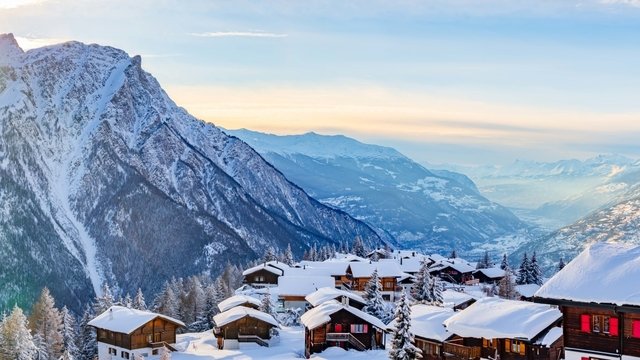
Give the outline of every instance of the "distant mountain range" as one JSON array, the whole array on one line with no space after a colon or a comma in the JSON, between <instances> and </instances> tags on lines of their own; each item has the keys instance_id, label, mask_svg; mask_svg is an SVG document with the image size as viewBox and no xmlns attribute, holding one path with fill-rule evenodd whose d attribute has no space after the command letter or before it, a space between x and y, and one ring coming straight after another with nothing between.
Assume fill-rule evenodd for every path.
<instances>
[{"instance_id":1,"label":"distant mountain range","mask_svg":"<svg viewBox=\"0 0 640 360\"><path fill-rule=\"evenodd\" d=\"M413 161L392 148L366 144L344 136L328 136L311 133L301 135L281 136L243 130L225 130L228 134L236 136L249 144L286 176L323 203L345 211L387 234L402 247L444 252L449 252L453 249L464 252L488 248L502 252L516 247L529 238L528 227L507 209L483 197L470 179L459 173L448 171L432 171Z\"/></svg>"},{"instance_id":2,"label":"distant mountain range","mask_svg":"<svg viewBox=\"0 0 640 360\"><path fill-rule=\"evenodd\" d=\"M510 208L523 218L552 230L570 224L609 203L627 191L630 185L636 182L635 174L640 170L640 162L620 155L601 155L583 161L577 160L564 160L548 163L525 161L520 160L506 166L481 166L475 167L445 166L449 169L464 172L477 183L482 194Z\"/></svg>"},{"instance_id":3,"label":"distant mountain range","mask_svg":"<svg viewBox=\"0 0 640 360\"><path fill-rule=\"evenodd\" d=\"M371 227L342 211L316 201L274 168L245 143L224 133L214 126L195 119L171 100L152 76L142 70L140 56L131 57L119 49L73 42L22 52L12 35L0 35L0 258L0 308L16 304L29 306L44 286L48 286L58 301L76 310L98 290L103 281L108 281L131 293L140 286L150 297L171 277L187 276L205 271L218 272L230 261L239 264L260 257L268 247L285 248L289 242L298 256L312 244L351 242L358 235L372 247L383 243Z\"/></svg>"}]
</instances>

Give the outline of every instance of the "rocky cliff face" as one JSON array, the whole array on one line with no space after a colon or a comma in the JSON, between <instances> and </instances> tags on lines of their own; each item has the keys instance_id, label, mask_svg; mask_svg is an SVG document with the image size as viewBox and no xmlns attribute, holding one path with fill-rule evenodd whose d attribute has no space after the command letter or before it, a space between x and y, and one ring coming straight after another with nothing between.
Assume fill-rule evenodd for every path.
<instances>
[{"instance_id":1,"label":"rocky cliff face","mask_svg":"<svg viewBox=\"0 0 640 360\"><path fill-rule=\"evenodd\" d=\"M104 280L116 282L127 292L141 286L147 293L154 293L166 278L208 271L217 272L228 261L239 263L260 256L268 246L283 247L290 243L299 254L311 243L347 242L359 235L369 244L378 244L381 240L370 227L341 211L322 205L289 181L244 142L194 118L171 101L154 78L142 70L140 57L130 57L119 49L73 42L22 52L11 35L1 35L0 40L0 235L0 298L3 304L29 302L45 284L60 301L77 309Z\"/></svg>"}]
</instances>

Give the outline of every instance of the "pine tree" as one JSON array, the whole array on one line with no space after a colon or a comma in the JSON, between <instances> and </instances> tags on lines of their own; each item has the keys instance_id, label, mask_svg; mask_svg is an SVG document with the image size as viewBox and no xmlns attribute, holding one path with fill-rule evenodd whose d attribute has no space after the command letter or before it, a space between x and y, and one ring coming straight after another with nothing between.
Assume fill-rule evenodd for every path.
<instances>
[{"instance_id":1,"label":"pine tree","mask_svg":"<svg viewBox=\"0 0 640 360\"><path fill-rule=\"evenodd\" d=\"M206 316L207 316L206 301L205 293L200 279L196 276L190 276L185 283L185 295L183 301L183 320L188 324L188 331L193 332L199 332L207 330L208 326Z\"/></svg>"},{"instance_id":2,"label":"pine tree","mask_svg":"<svg viewBox=\"0 0 640 360\"><path fill-rule=\"evenodd\" d=\"M133 301L130 295L130 294L127 293L124 299L123 299L119 302L124 306L128 308L133 308Z\"/></svg>"},{"instance_id":3,"label":"pine tree","mask_svg":"<svg viewBox=\"0 0 640 360\"><path fill-rule=\"evenodd\" d=\"M179 315L179 307L180 305L178 295L177 296L170 282L166 282L161 293L157 297L155 303L155 310L160 313L174 318Z\"/></svg>"},{"instance_id":4,"label":"pine tree","mask_svg":"<svg viewBox=\"0 0 640 360\"><path fill-rule=\"evenodd\" d=\"M422 359L421 350L414 345L414 338L411 332L411 309L405 292L403 291L396 307L395 318L395 328L392 335L391 346L389 357L392 360L405 360Z\"/></svg>"},{"instance_id":5,"label":"pine tree","mask_svg":"<svg viewBox=\"0 0 640 360\"><path fill-rule=\"evenodd\" d=\"M510 268L510 267L507 256L506 254L503 254L502 262L501 263L500 268L505 271Z\"/></svg>"},{"instance_id":6,"label":"pine tree","mask_svg":"<svg viewBox=\"0 0 640 360\"><path fill-rule=\"evenodd\" d=\"M61 330L63 347L64 351L63 356L64 359L79 359L80 353L76 342L78 337L78 329L76 325L76 321L72 314L69 311L65 305L61 311L62 325Z\"/></svg>"},{"instance_id":7,"label":"pine tree","mask_svg":"<svg viewBox=\"0 0 640 360\"><path fill-rule=\"evenodd\" d=\"M78 345L78 349L80 354L79 359L94 359L97 355L97 343L95 331L92 327L88 326L88 322L92 320L95 316L93 312L92 307L87 306L80 321L79 328Z\"/></svg>"},{"instance_id":8,"label":"pine tree","mask_svg":"<svg viewBox=\"0 0 640 360\"><path fill-rule=\"evenodd\" d=\"M563 257L561 257L558 265L558 271L562 270L565 266L565 261L564 263Z\"/></svg>"},{"instance_id":9,"label":"pine tree","mask_svg":"<svg viewBox=\"0 0 640 360\"><path fill-rule=\"evenodd\" d=\"M101 295L97 295L95 299L94 306L94 313L97 315L101 314L107 310L114 305L115 301L113 294L109 285L105 282L102 286L101 291Z\"/></svg>"},{"instance_id":10,"label":"pine tree","mask_svg":"<svg viewBox=\"0 0 640 360\"><path fill-rule=\"evenodd\" d=\"M517 293L515 287L511 270L507 268L505 272L505 276L500 280L498 284L499 288L498 290L498 294L501 298L510 299L515 299Z\"/></svg>"},{"instance_id":11,"label":"pine tree","mask_svg":"<svg viewBox=\"0 0 640 360\"><path fill-rule=\"evenodd\" d=\"M275 309L272 301L270 292L268 287L264 289L267 290L263 296L260 307L260 311L270 315L275 315Z\"/></svg>"},{"instance_id":12,"label":"pine tree","mask_svg":"<svg viewBox=\"0 0 640 360\"><path fill-rule=\"evenodd\" d=\"M453 259L457 258L457 253L455 249L453 249L449 257L449 258Z\"/></svg>"},{"instance_id":13,"label":"pine tree","mask_svg":"<svg viewBox=\"0 0 640 360\"><path fill-rule=\"evenodd\" d=\"M56 360L62 355L63 349L63 340L61 331L62 327L62 318L60 312L55 306L55 302L46 286L42 291L38 301L33 305L32 312L30 319L30 324L36 344L41 355L39 358L43 360Z\"/></svg>"},{"instance_id":14,"label":"pine tree","mask_svg":"<svg viewBox=\"0 0 640 360\"><path fill-rule=\"evenodd\" d=\"M429 288L432 300L431 305L438 306L443 306L444 302L442 292L442 287L437 277L431 277L430 286L430 288Z\"/></svg>"},{"instance_id":15,"label":"pine tree","mask_svg":"<svg viewBox=\"0 0 640 360\"><path fill-rule=\"evenodd\" d=\"M429 303L432 301L430 289L431 277L427 260L425 259L421 261L421 266L416 276L416 278L411 290L411 294L413 298L416 303Z\"/></svg>"},{"instance_id":16,"label":"pine tree","mask_svg":"<svg viewBox=\"0 0 640 360\"><path fill-rule=\"evenodd\" d=\"M22 310L15 305L10 315L4 317L0 329L0 359L15 360L32 360L37 357L38 349L34 343L33 338L29 330L28 321Z\"/></svg>"},{"instance_id":17,"label":"pine tree","mask_svg":"<svg viewBox=\"0 0 640 360\"><path fill-rule=\"evenodd\" d=\"M365 287L365 292L364 296L366 300L366 303L362 310L362 311L376 317L381 320L385 323L389 320L386 311L386 307L384 301L382 297L382 285L377 270L374 270L370 279Z\"/></svg>"},{"instance_id":18,"label":"pine tree","mask_svg":"<svg viewBox=\"0 0 640 360\"><path fill-rule=\"evenodd\" d=\"M537 252L534 252L531 258L529 265L529 278L527 283L530 284L542 285L542 273L537 262L536 253Z\"/></svg>"},{"instance_id":19,"label":"pine tree","mask_svg":"<svg viewBox=\"0 0 640 360\"><path fill-rule=\"evenodd\" d=\"M206 309L205 311L206 315L206 319L207 329L210 329L214 327L213 318L219 311L217 304L222 301L222 300L217 292L216 283L210 283L204 288L206 303Z\"/></svg>"},{"instance_id":20,"label":"pine tree","mask_svg":"<svg viewBox=\"0 0 640 360\"><path fill-rule=\"evenodd\" d=\"M361 237L358 234L353 241L352 252L353 254L360 257L366 257L367 253L363 242Z\"/></svg>"},{"instance_id":21,"label":"pine tree","mask_svg":"<svg viewBox=\"0 0 640 360\"><path fill-rule=\"evenodd\" d=\"M518 275L516 281L517 284L520 285L528 284L529 282L530 276L529 272L530 268L529 260L527 254L528 253L524 253L522 261L519 268Z\"/></svg>"},{"instance_id":22,"label":"pine tree","mask_svg":"<svg viewBox=\"0 0 640 360\"><path fill-rule=\"evenodd\" d=\"M490 260L488 251L485 251L483 258L477 263L476 269L485 269L491 267L491 265L492 265Z\"/></svg>"},{"instance_id":23,"label":"pine tree","mask_svg":"<svg viewBox=\"0 0 640 360\"><path fill-rule=\"evenodd\" d=\"M140 310L147 310L147 307L144 296L141 289L139 287L138 289L132 303L132 307L135 309Z\"/></svg>"},{"instance_id":24,"label":"pine tree","mask_svg":"<svg viewBox=\"0 0 640 360\"><path fill-rule=\"evenodd\" d=\"M269 262L274 261L277 259L275 251L273 247L268 247L263 258L263 262Z\"/></svg>"},{"instance_id":25,"label":"pine tree","mask_svg":"<svg viewBox=\"0 0 640 360\"><path fill-rule=\"evenodd\" d=\"M295 262L291 247L291 246L292 245L288 244L284 254L283 262L288 265L291 266L293 266L294 262Z\"/></svg>"}]
</instances>

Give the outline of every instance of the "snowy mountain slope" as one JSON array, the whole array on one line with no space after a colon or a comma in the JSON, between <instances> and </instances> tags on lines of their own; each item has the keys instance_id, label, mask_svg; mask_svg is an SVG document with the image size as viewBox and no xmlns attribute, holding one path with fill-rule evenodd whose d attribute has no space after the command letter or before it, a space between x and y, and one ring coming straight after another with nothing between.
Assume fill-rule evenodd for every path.
<instances>
[{"instance_id":1,"label":"snowy mountain slope","mask_svg":"<svg viewBox=\"0 0 640 360\"><path fill-rule=\"evenodd\" d=\"M480 192L489 198L513 209L523 217L550 228L557 228L570 224L611 201L615 197L627 191L624 179L620 180L625 174L640 170L636 161L619 155L600 155L583 161L577 160L564 160L548 163L519 160L505 166L485 166L471 167L449 166L449 168L459 171L463 171L479 184Z\"/></svg>"},{"instance_id":2,"label":"snowy mountain slope","mask_svg":"<svg viewBox=\"0 0 640 360\"><path fill-rule=\"evenodd\" d=\"M618 198L618 202L608 205L596 211L568 226L564 227L541 239L530 243L519 249L518 253L537 251L541 260L546 264L548 268L554 266L561 256L567 261L573 258L587 246L595 242L614 242L627 243L636 245L640 244L640 182L629 190L625 195Z\"/></svg>"},{"instance_id":3,"label":"snowy mountain slope","mask_svg":"<svg viewBox=\"0 0 640 360\"><path fill-rule=\"evenodd\" d=\"M224 130L246 141L288 177L322 202L343 210L392 235L401 246L448 252L455 248L460 251L467 251L489 244L500 243L507 246L519 246L519 242L511 243L514 238L528 236L526 226L507 209L482 197L473 183L463 175L445 171L434 173L391 148L365 144L344 136L325 136L312 133L285 137L244 130ZM511 241L496 241L507 236Z\"/></svg>"},{"instance_id":4,"label":"snowy mountain slope","mask_svg":"<svg viewBox=\"0 0 640 360\"><path fill-rule=\"evenodd\" d=\"M368 244L380 244L380 239L370 227L341 211L322 205L288 180L241 140L228 136L214 126L197 120L173 103L152 76L142 70L140 57L131 58L121 50L74 42L22 52L11 35L0 35L0 195L4 200L0 206L0 262L38 270L25 273L13 268L1 272L0 305L17 300L26 304L35 297L41 286L48 285L56 297L76 309L105 280L116 282L127 292L139 287L151 294L170 276L184 276L204 271L218 271L228 261L241 262L260 256L268 246L285 247L289 242L298 254L312 243L351 241L359 234Z\"/></svg>"}]
</instances>

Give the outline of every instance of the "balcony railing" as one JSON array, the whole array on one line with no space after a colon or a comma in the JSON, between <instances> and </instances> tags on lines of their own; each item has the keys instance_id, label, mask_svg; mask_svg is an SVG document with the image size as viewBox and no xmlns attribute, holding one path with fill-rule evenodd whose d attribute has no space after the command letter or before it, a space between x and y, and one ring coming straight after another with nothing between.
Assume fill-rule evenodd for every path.
<instances>
[{"instance_id":1,"label":"balcony railing","mask_svg":"<svg viewBox=\"0 0 640 360\"><path fill-rule=\"evenodd\" d=\"M445 342L443 346L443 352L454 356L461 359L471 359L480 358L481 354L481 347L473 347L467 346L446 342Z\"/></svg>"},{"instance_id":2,"label":"balcony railing","mask_svg":"<svg viewBox=\"0 0 640 360\"><path fill-rule=\"evenodd\" d=\"M367 349L365 345L350 333L326 333L326 341L341 342L347 342L353 346L357 350L363 351Z\"/></svg>"}]
</instances>

